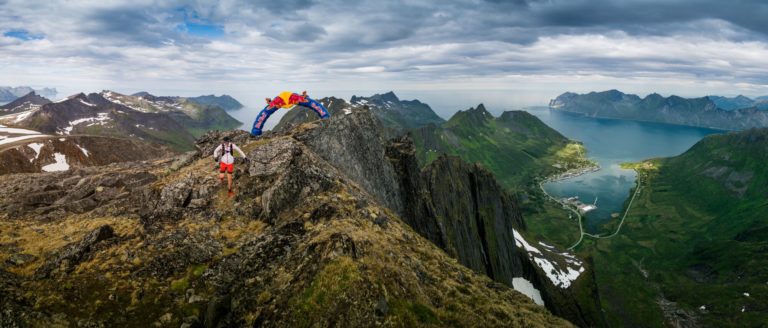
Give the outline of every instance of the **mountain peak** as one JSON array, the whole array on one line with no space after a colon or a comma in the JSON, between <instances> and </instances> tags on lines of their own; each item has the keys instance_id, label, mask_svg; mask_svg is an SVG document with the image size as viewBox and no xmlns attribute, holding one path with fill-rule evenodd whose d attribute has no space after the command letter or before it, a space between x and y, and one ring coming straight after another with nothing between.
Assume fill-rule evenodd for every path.
<instances>
[{"instance_id":1,"label":"mountain peak","mask_svg":"<svg viewBox=\"0 0 768 328\"><path fill-rule=\"evenodd\" d=\"M151 96L153 95L146 91L142 91L132 94L132 96L142 97Z\"/></svg>"},{"instance_id":2,"label":"mountain peak","mask_svg":"<svg viewBox=\"0 0 768 328\"><path fill-rule=\"evenodd\" d=\"M25 95L5 105L0 106L0 110L6 114L14 113L24 111L35 108L38 106L41 106L51 102L50 100L37 94L34 90Z\"/></svg>"},{"instance_id":3,"label":"mountain peak","mask_svg":"<svg viewBox=\"0 0 768 328\"><path fill-rule=\"evenodd\" d=\"M389 91L389 92L382 94L377 94L371 97L371 99L376 98L378 98L382 100L380 101L387 102L398 102L400 101L393 91Z\"/></svg>"},{"instance_id":4,"label":"mountain peak","mask_svg":"<svg viewBox=\"0 0 768 328\"><path fill-rule=\"evenodd\" d=\"M87 99L87 97L85 93L81 92L76 94L67 97L67 101L68 100L80 99L86 101Z\"/></svg>"},{"instance_id":5,"label":"mountain peak","mask_svg":"<svg viewBox=\"0 0 768 328\"><path fill-rule=\"evenodd\" d=\"M488 112L482 103L477 106L478 107L473 107L467 110L461 110L454 114L447 122L448 126L463 125L474 126L481 125L485 125L488 120L494 119L493 115Z\"/></svg>"}]
</instances>

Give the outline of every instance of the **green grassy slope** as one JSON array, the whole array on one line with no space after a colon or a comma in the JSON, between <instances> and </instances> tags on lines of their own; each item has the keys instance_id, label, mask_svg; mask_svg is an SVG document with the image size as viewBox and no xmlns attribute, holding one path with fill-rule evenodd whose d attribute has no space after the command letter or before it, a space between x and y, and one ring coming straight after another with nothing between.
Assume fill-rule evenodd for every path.
<instances>
[{"instance_id":1,"label":"green grassy slope","mask_svg":"<svg viewBox=\"0 0 768 328\"><path fill-rule=\"evenodd\" d=\"M571 141L546 125L533 115L523 111L509 111L496 118L481 104L476 108L458 112L447 122L441 126L431 125L409 131L417 148L417 155L420 165L426 165L443 153L454 154L471 163L478 162L493 172L504 186L513 190L519 190L530 185L537 176L553 173L560 170L552 165L557 164L563 168L574 167L585 164L584 149L580 144Z\"/></svg>"},{"instance_id":2,"label":"green grassy slope","mask_svg":"<svg viewBox=\"0 0 768 328\"><path fill-rule=\"evenodd\" d=\"M758 327L768 322L768 205L768 168L764 165L768 159L768 128L707 137L680 156L648 161L636 167L639 172L641 189L620 235L615 238L588 242L583 251L594 254L601 297L611 322L616 325L647 326L662 326L664 322L672 325L675 317L705 326ZM660 304L676 303L664 313Z\"/></svg>"},{"instance_id":3,"label":"green grassy slope","mask_svg":"<svg viewBox=\"0 0 768 328\"><path fill-rule=\"evenodd\" d=\"M170 112L169 114L178 122L184 126L186 130L196 138L201 136L211 130L230 130L239 127L242 123L232 117L223 109L217 106L202 105L188 101L182 104L190 109L185 112Z\"/></svg>"}]
</instances>

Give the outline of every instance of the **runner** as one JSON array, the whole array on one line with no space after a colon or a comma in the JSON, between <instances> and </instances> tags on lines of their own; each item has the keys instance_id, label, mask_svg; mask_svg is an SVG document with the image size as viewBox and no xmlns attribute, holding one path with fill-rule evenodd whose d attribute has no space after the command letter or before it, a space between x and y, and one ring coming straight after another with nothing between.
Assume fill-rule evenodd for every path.
<instances>
[{"instance_id":1,"label":"runner","mask_svg":"<svg viewBox=\"0 0 768 328\"><path fill-rule=\"evenodd\" d=\"M232 176L234 169L234 159L235 161L233 150L236 150L246 161L248 159L241 149L231 141L229 137L223 137L223 143L214 150L214 160L219 163L220 168L219 171L220 172L219 177L221 183L223 183L225 172L227 175L227 181L228 191L231 196L233 192L232 189L233 180Z\"/></svg>"}]
</instances>

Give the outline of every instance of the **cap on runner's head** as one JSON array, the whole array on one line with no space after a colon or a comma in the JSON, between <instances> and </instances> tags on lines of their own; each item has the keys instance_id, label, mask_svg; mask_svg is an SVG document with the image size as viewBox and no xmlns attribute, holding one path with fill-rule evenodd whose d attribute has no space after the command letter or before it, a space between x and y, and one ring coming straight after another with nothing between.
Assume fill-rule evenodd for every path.
<instances>
[{"instance_id":1,"label":"cap on runner's head","mask_svg":"<svg viewBox=\"0 0 768 328\"><path fill-rule=\"evenodd\" d=\"M231 140L232 139L228 136L225 136L223 139L224 142L230 142Z\"/></svg>"}]
</instances>

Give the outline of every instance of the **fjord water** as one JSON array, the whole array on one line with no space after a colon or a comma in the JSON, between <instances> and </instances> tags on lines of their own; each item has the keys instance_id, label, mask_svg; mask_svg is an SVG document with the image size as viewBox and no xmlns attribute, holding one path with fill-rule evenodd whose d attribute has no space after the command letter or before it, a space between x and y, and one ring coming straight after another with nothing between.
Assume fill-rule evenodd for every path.
<instances>
[{"instance_id":1,"label":"fjord water","mask_svg":"<svg viewBox=\"0 0 768 328\"><path fill-rule=\"evenodd\" d=\"M547 192L557 198L577 196L585 203L591 203L597 198L598 209L586 215L585 229L591 233L604 234L598 227L611 219L611 213L622 213L622 206L630 195L630 190L635 184L635 171L620 169L620 163L638 161L650 158L675 156L684 152L697 142L707 135L725 132L718 130L654 123L590 118L582 115L552 110L546 107L534 107L525 109L568 138L583 142L587 149L589 158L598 162L601 167L599 171L590 173L566 180L545 183L544 187Z\"/></svg>"}]
</instances>

